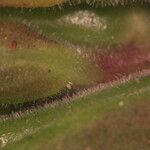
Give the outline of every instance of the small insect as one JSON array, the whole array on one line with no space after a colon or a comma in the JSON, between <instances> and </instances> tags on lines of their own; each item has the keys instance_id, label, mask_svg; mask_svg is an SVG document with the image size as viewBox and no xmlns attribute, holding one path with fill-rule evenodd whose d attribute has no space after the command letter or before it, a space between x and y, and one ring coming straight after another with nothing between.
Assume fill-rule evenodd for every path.
<instances>
[{"instance_id":1,"label":"small insect","mask_svg":"<svg viewBox=\"0 0 150 150\"><path fill-rule=\"evenodd\" d=\"M75 90L73 83L69 81L66 86L66 94L70 97L74 96L72 95L76 93Z\"/></svg>"}]
</instances>

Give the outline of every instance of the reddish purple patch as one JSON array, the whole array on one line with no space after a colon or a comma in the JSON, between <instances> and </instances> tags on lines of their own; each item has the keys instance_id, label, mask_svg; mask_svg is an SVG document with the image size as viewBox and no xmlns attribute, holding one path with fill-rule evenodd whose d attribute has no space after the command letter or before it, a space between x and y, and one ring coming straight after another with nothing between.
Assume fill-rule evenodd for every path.
<instances>
[{"instance_id":1,"label":"reddish purple patch","mask_svg":"<svg viewBox=\"0 0 150 150\"><path fill-rule=\"evenodd\" d=\"M10 45L11 50L12 49L16 49L17 47L17 41L15 40L13 40Z\"/></svg>"},{"instance_id":2,"label":"reddish purple patch","mask_svg":"<svg viewBox=\"0 0 150 150\"><path fill-rule=\"evenodd\" d=\"M128 46L122 48L107 52L96 54L96 64L101 68L103 73L103 77L102 81L105 82L113 80L118 77L120 77L124 75L128 75L128 74L139 70L139 71L146 68L150 68L150 51L148 50L144 50L132 45L128 45Z\"/></svg>"}]
</instances>

